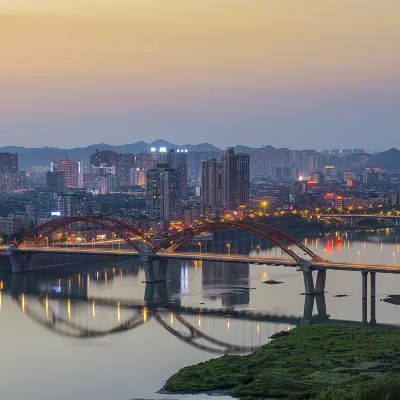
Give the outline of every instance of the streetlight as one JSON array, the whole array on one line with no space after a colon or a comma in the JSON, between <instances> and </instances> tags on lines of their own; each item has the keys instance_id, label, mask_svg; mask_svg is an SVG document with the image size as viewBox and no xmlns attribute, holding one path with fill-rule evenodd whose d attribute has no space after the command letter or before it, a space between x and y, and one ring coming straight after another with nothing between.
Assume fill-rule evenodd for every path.
<instances>
[{"instance_id":1,"label":"streetlight","mask_svg":"<svg viewBox=\"0 0 400 400\"><path fill-rule=\"evenodd\" d=\"M227 245L228 255L230 255L230 244L228 243Z\"/></svg>"},{"instance_id":2,"label":"streetlight","mask_svg":"<svg viewBox=\"0 0 400 400\"><path fill-rule=\"evenodd\" d=\"M198 242L199 247L199 251L201 254L201 242Z\"/></svg>"},{"instance_id":3,"label":"streetlight","mask_svg":"<svg viewBox=\"0 0 400 400\"><path fill-rule=\"evenodd\" d=\"M262 204L263 206L264 216L266 214L266 210L267 202L265 201L264 200Z\"/></svg>"}]
</instances>

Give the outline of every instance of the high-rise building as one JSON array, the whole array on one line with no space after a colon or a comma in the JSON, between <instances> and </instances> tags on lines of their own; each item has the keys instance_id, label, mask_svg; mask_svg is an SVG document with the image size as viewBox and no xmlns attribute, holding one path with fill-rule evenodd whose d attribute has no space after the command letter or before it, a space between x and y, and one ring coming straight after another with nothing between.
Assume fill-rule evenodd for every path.
<instances>
[{"instance_id":1,"label":"high-rise building","mask_svg":"<svg viewBox=\"0 0 400 400\"><path fill-rule=\"evenodd\" d=\"M316 172L311 174L311 178L310 181L315 183L317 186L322 187L325 185L325 175L321 172Z\"/></svg>"},{"instance_id":2,"label":"high-rise building","mask_svg":"<svg viewBox=\"0 0 400 400\"><path fill-rule=\"evenodd\" d=\"M117 168L117 154L115 151L107 150L101 150L103 151L95 150L97 151L90 156L90 167L91 173L103 176L110 173L115 175Z\"/></svg>"},{"instance_id":3,"label":"high-rise building","mask_svg":"<svg viewBox=\"0 0 400 400\"><path fill-rule=\"evenodd\" d=\"M181 215L181 181L179 172L171 168L163 168L161 167L148 170L146 174L146 211L149 218L153 220L163 221L166 222L178 219Z\"/></svg>"},{"instance_id":4,"label":"high-rise building","mask_svg":"<svg viewBox=\"0 0 400 400\"><path fill-rule=\"evenodd\" d=\"M78 194L62 194L57 196L57 205L58 211L62 214L60 215L64 217L79 216L83 216L88 215L88 202L86 196Z\"/></svg>"},{"instance_id":5,"label":"high-rise building","mask_svg":"<svg viewBox=\"0 0 400 400\"><path fill-rule=\"evenodd\" d=\"M214 158L202 162L202 169L201 190L202 204L209 206L221 206L222 199L221 198L222 183L221 168L221 162Z\"/></svg>"},{"instance_id":6,"label":"high-rise building","mask_svg":"<svg viewBox=\"0 0 400 400\"><path fill-rule=\"evenodd\" d=\"M2 152L4 153L0 153L0 172L17 172L18 170L18 153L12 154L13 153Z\"/></svg>"},{"instance_id":7,"label":"high-rise building","mask_svg":"<svg viewBox=\"0 0 400 400\"><path fill-rule=\"evenodd\" d=\"M352 171L344 171L343 176L343 181L345 181L347 186L353 186L355 178L355 173Z\"/></svg>"},{"instance_id":8,"label":"high-rise building","mask_svg":"<svg viewBox=\"0 0 400 400\"><path fill-rule=\"evenodd\" d=\"M0 173L0 187L2 191L5 191L22 189L26 188L26 172L22 171L18 171L14 172L4 172Z\"/></svg>"},{"instance_id":9,"label":"high-rise building","mask_svg":"<svg viewBox=\"0 0 400 400\"><path fill-rule=\"evenodd\" d=\"M250 180L250 164L249 155L245 153L235 153L234 148L228 148L223 154L221 158L222 182L222 203L224 207L230 210L234 210L240 206L245 206L249 204Z\"/></svg>"},{"instance_id":10,"label":"high-rise building","mask_svg":"<svg viewBox=\"0 0 400 400\"><path fill-rule=\"evenodd\" d=\"M90 158L90 165L92 166L99 167L103 164L110 165L115 165L117 161L117 154L115 151L107 150L96 150L96 152L91 155Z\"/></svg>"},{"instance_id":11,"label":"high-rise building","mask_svg":"<svg viewBox=\"0 0 400 400\"><path fill-rule=\"evenodd\" d=\"M108 189L107 177L95 174L84 174L84 188L88 190L88 191L92 191L96 192L97 191L101 193L105 193L109 190Z\"/></svg>"},{"instance_id":12,"label":"high-rise building","mask_svg":"<svg viewBox=\"0 0 400 400\"><path fill-rule=\"evenodd\" d=\"M196 182L200 185L202 170L202 162L211 158L215 158L219 159L222 154L218 151L206 151L204 152L192 152L188 153L188 179Z\"/></svg>"},{"instance_id":13,"label":"high-rise building","mask_svg":"<svg viewBox=\"0 0 400 400\"><path fill-rule=\"evenodd\" d=\"M148 169L155 167L155 164L154 166L151 164L152 160L151 161L150 153L145 152L141 152L136 155L136 160L139 168L143 170L146 173Z\"/></svg>"},{"instance_id":14,"label":"high-rise building","mask_svg":"<svg viewBox=\"0 0 400 400\"><path fill-rule=\"evenodd\" d=\"M292 176L290 167L276 166L273 171L273 179L277 181L287 181L291 180L291 176Z\"/></svg>"},{"instance_id":15,"label":"high-rise building","mask_svg":"<svg viewBox=\"0 0 400 400\"><path fill-rule=\"evenodd\" d=\"M47 180L47 190L51 192L58 193L65 193L67 188L66 183L65 176L65 172L63 171L59 171L61 172L47 172L46 176Z\"/></svg>"},{"instance_id":16,"label":"high-rise building","mask_svg":"<svg viewBox=\"0 0 400 400\"><path fill-rule=\"evenodd\" d=\"M175 168L176 162L176 153L174 149L161 148L158 150L154 148L152 148L150 154L150 164L151 168L157 168L158 165L168 165L169 168Z\"/></svg>"},{"instance_id":17,"label":"high-rise building","mask_svg":"<svg viewBox=\"0 0 400 400\"><path fill-rule=\"evenodd\" d=\"M117 154L117 162L116 173L119 177L120 181L120 186L125 187L126 187L130 185L130 170L134 167L136 163L136 159L135 155L131 154Z\"/></svg>"},{"instance_id":18,"label":"high-rise building","mask_svg":"<svg viewBox=\"0 0 400 400\"><path fill-rule=\"evenodd\" d=\"M363 172L363 184L369 186L371 186L379 184L380 180L380 175L379 170L372 168L374 169L367 168L365 172Z\"/></svg>"},{"instance_id":19,"label":"high-rise building","mask_svg":"<svg viewBox=\"0 0 400 400\"><path fill-rule=\"evenodd\" d=\"M83 162L75 160L61 160L52 162L51 167L51 172L65 172L65 182L67 189L78 189L84 187L83 174Z\"/></svg>"},{"instance_id":20,"label":"high-rise building","mask_svg":"<svg viewBox=\"0 0 400 400\"><path fill-rule=\"evenodd\" d=\"M107 191L112 193L119 192L120 192L120 177L117 175L108 174L107 177Z\"/></svg>"},{"instance_id":21,"label":"high-rise building","mask_svg":"<svg viewBox=\"0 0 400 400\"><path fill-rule=\"evenodd\" d=\"M166 167L174 169L178 171L180 175L181 185L181 196L186 198L187 194L188 178L188 174L187 149L181 149L173 150L175 149L160 148L158 152L157 149L153 148L152 147L150 155L150 162L151 168L156 168L160 166Z\"/></svg>"},{"instance_id":22,"label":"high-rise building","mask_svg":"<svg viewBox=\"0 0 400 400\"><path fill-rule=\"evenodd\" d=\"M176 152L175 157L175 161L174 168L179 172L181 181L181 191L182 197L187 197L188 187L188 159L187 154L188 154L186 149L182 150L178 149Z\"/></svg>"},{"instance_id":23,"label":"high-rise building","mask_svg":"<svg viewBox=\"0 0 400 400\"><path fill-rule=\"evenodd\" d=\"M130 173L130 182L129 186L140 186L145 187L146 185L146 174L143 170L138 167L134 168L131 168Z\"/></svg>"}]
</instances>

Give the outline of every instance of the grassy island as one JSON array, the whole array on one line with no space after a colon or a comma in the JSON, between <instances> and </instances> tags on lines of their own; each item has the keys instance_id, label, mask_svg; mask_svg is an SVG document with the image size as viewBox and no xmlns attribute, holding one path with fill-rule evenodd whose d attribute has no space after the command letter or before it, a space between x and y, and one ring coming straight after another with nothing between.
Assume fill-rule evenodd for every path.
<instances>
[{"instance_id":1,"label":"grassy island","mask_svg":"<svg viewBox=\"0 0 400 400\"><path fill-rule=\"evenodd\" d=\"M179 393L226 393L241 399L319 399L341 400L346 399L372 400L389 399L400 399L400 332L391 330L365 329L357 329L331 325L298 327L292 331L277 333L273 341L250 355L244 356L226 356L193 366L183 368L166 383L164 391Z\"/></svg>"}]
</instances>

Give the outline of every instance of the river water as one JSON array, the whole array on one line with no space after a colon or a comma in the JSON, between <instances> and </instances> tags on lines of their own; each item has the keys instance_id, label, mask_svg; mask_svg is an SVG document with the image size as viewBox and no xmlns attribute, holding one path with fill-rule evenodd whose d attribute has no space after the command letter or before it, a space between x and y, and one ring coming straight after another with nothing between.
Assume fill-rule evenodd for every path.
<instances>
[{"instance_id":1,"label":"river water","mask_svg":"<svg viewBox=\"0 0 400 400\"><path fill-rule=\"evenodd\" d=\"M0 330L1 349L0 378L2 399L46 399L124 400L142 398L182 398L203 399L207 396L173 396L156 393L170 376L183 367L228 353L242 354L266 344L273 333L292 328L299 323L315 323L331 320L359 325L362 317L361 306L361 274L357 272L328 271L324 301L326 315L315 304L310 315L309 304L305 307L304 287L302 274L291 268L254 265L192 262L175 262L169 266L168 283L153 285L144 285L144 270L135 262L106 260L104 264L91 264L42 269L25 276L2 275L0 285ZM315 252L329 259L393 264L400 263L400 246L395 232L385 230L378 232L338 233L301 240ZM400 324L400 306L380 301L390 294L400 294L400 275L377 274L376 320L378 324ZM265 255L282 256L280 248L263 248L251 250ZM283 283L274 285L262 283L271 279Z\"/></svg>"}]
</instances>

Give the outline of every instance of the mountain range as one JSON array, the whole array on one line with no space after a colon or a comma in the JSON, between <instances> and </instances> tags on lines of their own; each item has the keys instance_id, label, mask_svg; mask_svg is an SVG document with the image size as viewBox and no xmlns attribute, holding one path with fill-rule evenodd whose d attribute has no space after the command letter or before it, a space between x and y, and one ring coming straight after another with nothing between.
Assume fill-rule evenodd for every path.
<instances>
[{"instance_id":1,"label":"mountain range","mask_svg":"<svg viewBox=\"0 0 400 400\"><path fill-rule=\"evenodd\" d=\"M108 150L115 151L119 153L136 154L145 151L149 151L153 147L157 148L164 147L175 149L186 149L190 152L221 151L220 149L208 143L203 143L195 145L188 144L186 145L176 145L163 140L157 140L150 143L140 141L135 143L115 146L102 143L80 148L64 149L51 147L33 148L26 148L22 146L8 146L0 147L0 152L18 153L20 169L28 168L34 166L47 166L54 160L67 158L73 160L82 160L87 166L91 154L98 150Z\"/></svg>"},{"instance_id":2,"label":"mountain range","mask_svg":"<svg viewBox=\"0 0 400 400\"><path fill-rule=\"evenodd\" d=\"M80 148L64 149L51 147L31 148L26 148L22 146L8 146L0 147L0 152L19 153L19 160L20 170L34 166L49 166L52 160L61 159L81 160L88 166L90 155L97 150L109 150L124 153L136 154L141 152L148 151L153 147L157 148L164 147L174 149L186 149L190 152L219 152L223 150L209 143L178 145L170 143L164 140L157 140L149 143L142 141L130 144L118 145L116 146L102 143ZM368 166L373 167L378 167L384 169L400 169L400 149L392 148L383 152L368 156ZM255 148L242 145L238 145L235 150L239 152L259 151L274 150L275 148L269 145Z\"/></svg>"}]
</instances>

